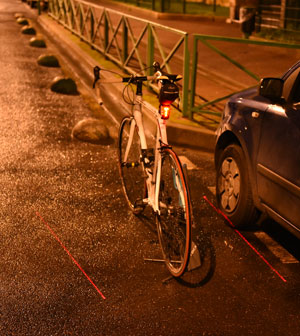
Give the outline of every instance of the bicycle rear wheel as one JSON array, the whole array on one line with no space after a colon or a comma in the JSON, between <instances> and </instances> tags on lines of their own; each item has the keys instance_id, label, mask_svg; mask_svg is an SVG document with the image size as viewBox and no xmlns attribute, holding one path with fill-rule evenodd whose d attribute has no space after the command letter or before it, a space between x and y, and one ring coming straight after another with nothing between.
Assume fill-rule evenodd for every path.
<instances>
[{"instance_id":1,"label":"bicycle rear wheel","mask_svg":"<svg viewBox=\"0 0 300 336\"><path fill-rule=\"evenodd\" d=\"M143 211L143 203L142 201L146 193L146 186L141 158L141 151L140 140L134 118L126 117L121 122L119 133L118 146L119 162L119 170L125 197L130 208L136 215Z\"/></svg>"},{"instance_id":2,"label":"bicycle rear wheel","mask_svg":"<svg viewBox=\"0 0 300 336\"><path fill-rule=\"evenodd\" d=\"M159 212L157 215L157 227L159 239L163 255L167 268L174 277L180 277L185 271L188 265L191 246L191 205L189 192L181 164L176 154L170 149L164 149L162 153L161 173L161 177L159 195Z\"/></svg>"}]
</instances>

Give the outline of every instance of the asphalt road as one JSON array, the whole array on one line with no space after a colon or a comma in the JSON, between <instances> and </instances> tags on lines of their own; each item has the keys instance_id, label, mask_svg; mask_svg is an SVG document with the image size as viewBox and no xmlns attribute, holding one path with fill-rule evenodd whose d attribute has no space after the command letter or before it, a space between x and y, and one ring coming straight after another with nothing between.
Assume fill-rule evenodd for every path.
<instances>
[{"instance_id":1,"label":"asphalt road","mask_svg":"<svg viewBox=\"0 0 300 336\"><path fill-rule=\"evenodd\" d=\"M1 187L0 236L0 335L224 335L300 335L299 315L300 285L298 243L286 233L276 246L290 245L295 258L293 263L286 263L282 257L276 256L258 237L256 232L242 232L243 236L249 241L265 261L220 216L203 197L214 203L213 191L215 175L212 154L176 147L179 154L188 158L197 166L189 172L195 219L194 241L200 250L202 264L200 268L187 274L179 282L173 279L163 282L169 275L163 264L145 262L144 258L160 258L160 253L151 213L139 218L134 216L125 205L118 175L115 145L97 145L80 142L71 138L72 127L79 121L92 113L82 95L66 96L51 92L50 85L54 77L61 74L61 70L41 67L36 62L38 56L46 51L29 47L29 37L22 35L14 17L15 12L25 12L29 15L28 7L16 0L0 0L0 121L0 183ZM271 236L281 231L271 229ZM285 248L281 255L288 255Z\"/></svg>"}]
</instances>

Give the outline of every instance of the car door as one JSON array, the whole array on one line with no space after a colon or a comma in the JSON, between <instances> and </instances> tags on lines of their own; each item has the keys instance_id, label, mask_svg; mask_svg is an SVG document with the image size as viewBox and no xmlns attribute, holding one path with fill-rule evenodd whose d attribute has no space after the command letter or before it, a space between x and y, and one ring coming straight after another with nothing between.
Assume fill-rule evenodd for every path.
<instances>
[{"instance_id":1,"label":"car door","mask_svg":"<svg viewBox=\"0 0 300 336\"><path fill-rule=\"evenodd\" d=\"M281 105L275 104L270 104L264 114L263 117L262 127L257 159L257 180L258 194L262 202L272 216L281 222L284 222L300 229L300 67L285 80L283 95L286 102Z\"/></svg>"}]
</instances>

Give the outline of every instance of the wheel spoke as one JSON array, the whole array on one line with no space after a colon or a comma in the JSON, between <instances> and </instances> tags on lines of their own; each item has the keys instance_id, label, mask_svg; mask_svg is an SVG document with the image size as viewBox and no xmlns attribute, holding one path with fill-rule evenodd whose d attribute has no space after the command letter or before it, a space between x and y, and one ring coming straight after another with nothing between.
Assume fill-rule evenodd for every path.
<instances>
[{"instance_id":1,"label":"wheel spoke","mask_svg":"<svg viewBox=\"0 0 300 336\"><path fill-rule=\"evenodd\" d=\"M229 170L230 172L230 161L228 160L224 160L224 162L223 162L221 171L223 176L226 177L226 176L228 172Z\"/></svg>"},{"instance_id":2,"label":"wheel spoke","mask_svg":"<svg viewBox=\"0 0 300 336\"><path fill-rule=\"evenodd\" d=\"M231 195L228 197L228 201L227 206L229 211L231 212L235 209L237 202L237 197L236 199L235 195L231 194L233 195Z\"/></svg>"},{"instance_id":3,"label":"wheel spoke","mask_svg":"<svg viewBox=\"0 0 300 336\"><path fill-rule=\"evenodd\" d=\"M237 175L239 175L239 170L237 165L235 161L235 160L232 159L230 163L229 170L232 176L235 177Z\"/></svg>"},{"instance_id":4,"label":"wheel spoke","mask_svg":"<svg viewBox=\"0 0 300 336\"><path fill-rule=\"evenodd\" d=\"M224 193L225 191L225 179L221 174L218 179L218 186L220 193Z\"/></svg>"},{"instance_id":5,"label":"wheel spoke","mask_svg":"<svg viewBox=\"0 0 300 336\"><path fill-rule=\"evenodd\" d=\"M234 177L233 182L233 192L235 196L238 196L240 192L240 175L238 174Z\"/></svg>"},{"instance_id":6,"label":"wheel spoke","mask_svg":"<svg viewBox=\"0 0 300 336\"><path fill-rule=\"evenodd\" d=\"M188 263L190 246L190 238L191 223L190 218L188 193L185 182L182 169L176 156L171 150L165 150L163 154L162 161L161 179L159 196L160 214L157 218L158 231L159 235L159 239L166 265L172 275L177 277L182 275L186 268Z\"/></svg>"}]
</instances>

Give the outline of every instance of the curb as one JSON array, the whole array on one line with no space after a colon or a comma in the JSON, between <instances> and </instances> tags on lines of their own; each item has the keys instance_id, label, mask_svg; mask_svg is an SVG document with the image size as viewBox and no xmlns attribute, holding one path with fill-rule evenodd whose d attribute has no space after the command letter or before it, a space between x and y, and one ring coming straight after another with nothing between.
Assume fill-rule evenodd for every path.
<instances>
[{"instance_id":1,"label":"curb","mask_svg":"<svg viewBox=\"0 0 300 336\"><path fill-rule=\"evenodd\" d=\"M65 34L60 34L60 29L65 29L50 17L46 19L42 14L37 20L44 33L56 47L59 53L61 58L68 66L78 81L83 84L88 93L93 99L98 100L92 87L93 77L93 67L98 64L92 57L87 54L75 43L65 36ZM177 145L205 150L210 152L214 151L215 141L215 133L210 130L168 122L167 130L169 143L173 145ZM100 92L105 105L104 110L113 121L116 127L119 127L120 121L125 115L129 115L131 111L127 105L120 98L122 95L123 84L106 84L104 89ZM145 126L150 132L155 131L156 123L152 112L154 108L150 104L147 103L143 106ZM106 79L105 73L102 79Z\"/></svg>"}]
</instances>

